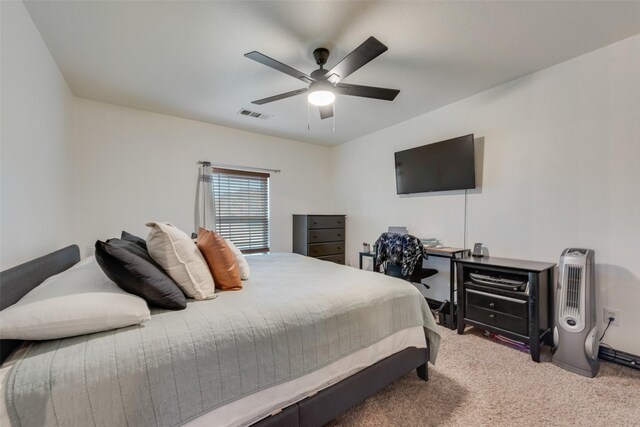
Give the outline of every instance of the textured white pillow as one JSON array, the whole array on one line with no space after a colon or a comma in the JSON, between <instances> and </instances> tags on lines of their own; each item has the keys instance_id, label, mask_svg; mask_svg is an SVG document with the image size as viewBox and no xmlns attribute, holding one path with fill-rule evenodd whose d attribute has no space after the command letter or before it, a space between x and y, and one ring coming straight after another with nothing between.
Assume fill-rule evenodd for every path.
<instances>
[{"instance_id":1,"label":"textured white pillow","mask_svg":"<svg viewBox=\"0 0 640 427\"><path fill-rule=\"evenodd\" d=\"M248 280L250 276L250 271L249 266L243 254L235 245L231 240L225 238L225 242L226 241L234 256L239 267L240 274L241 276L241 280Z\"/></svg>"},{"instance_id":2,"label":"textured white pillow","mask_svg":"<svg viewBox=\"0 0 640 427\"><path fill-rule=\"evenodd\" d=\"M215 298L215 286L212 276L202 255L194 242L190 239L188 235L170 223L149 222L145 225L151 228L147 240L148 251L152 258L172 277L187 296L199 300Z\"/></svg>"},{"instance_id":3,"label":"textured white pillow","mask_svg":"<svg viewBox=\"0 0 640 427\"><path fill-rule=\"evenodd\" d=\"M91 256L63 272L50 277L27 294L15 304L0 311L0 338L5 339L36 340L56 339L109 330L139 324L150 318L150 312L144 300L121 289L106 276L96 262L95 257Z\"/></svg>"}]
</instances>

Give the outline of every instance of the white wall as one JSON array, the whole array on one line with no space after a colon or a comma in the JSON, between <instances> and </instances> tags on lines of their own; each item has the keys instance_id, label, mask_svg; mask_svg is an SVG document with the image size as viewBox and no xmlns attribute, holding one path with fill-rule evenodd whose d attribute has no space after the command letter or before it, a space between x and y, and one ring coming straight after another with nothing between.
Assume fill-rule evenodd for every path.
<instances>
[{"instance_id":1,"label":"white wall","mask_svg":"<svg viewBox=\"0 0 640 427\"><path fill-rule=\"evenodd\" d=\"M348 258L355 264L361 243L373 241L389 225L407 225L413 235L439 237L449 246L463 245L464 192L454 192L408 197L396 196L393 152L473 132L482 144L482 187L468 194L468 243L483 242L495 256L558 262L562 249L573 246L592 248L596 251L599 319L604 305L621 310L620 326L610 328L604 341L621 350L640 355L640 261L640 60L640 35L628 39L533 74L332 149L334 173L335 210L348 214ZM432 294L442 296L447 278L445 262L436 265L441 270Z\"/></svg>"},{"instance_id":2,"label":"white wall","mask_svg":"<svg viewBox=\"0 0 640 427\"><path fill-rule=\"evenodd\" d=\"M187 232L193 231L198 159L219 163L281 169L281 173L272 173L270 182L271 246L273 251L292 251L292 213L327 212L328 192L327 176L329 153L328 147L311 145L184 119L76 98L75 111L74 149L78 211L78 239L84 251L97 240L116 236L124 229L144 237L147 233L146 222L154 220L169 221Z\"/></svg>"},{"instance_id":3,"label":"white wall","mask_svg":"<svg viewBox=\"0 0 640 427\"><path fill-rule=\"evenodd\" d=\"M1 132L0 269L4 269L70 244L74 242L74 195L71 187L72 165L69 154L71 141L72 94L24 6L21 2L2 2L0 3L1 23Z\"/></svg>"}]
</instances>

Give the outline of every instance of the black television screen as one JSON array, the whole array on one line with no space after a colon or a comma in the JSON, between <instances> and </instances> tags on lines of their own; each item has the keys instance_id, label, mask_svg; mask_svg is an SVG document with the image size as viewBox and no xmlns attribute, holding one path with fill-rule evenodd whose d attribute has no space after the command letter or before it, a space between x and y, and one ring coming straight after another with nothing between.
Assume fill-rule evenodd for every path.
<instances>
[{"instance_id":1,"label":"black television screen","mask_svg":"<svg viewBox=\"0 0 640 427\"><path fill-rule=\"evenodd\" d=\"M440 191L467 189L475 188L474 139L473 134L463 136L402 151L395 152L396 185L398 194L405 194Z\"/></svg>"}]
</instances>

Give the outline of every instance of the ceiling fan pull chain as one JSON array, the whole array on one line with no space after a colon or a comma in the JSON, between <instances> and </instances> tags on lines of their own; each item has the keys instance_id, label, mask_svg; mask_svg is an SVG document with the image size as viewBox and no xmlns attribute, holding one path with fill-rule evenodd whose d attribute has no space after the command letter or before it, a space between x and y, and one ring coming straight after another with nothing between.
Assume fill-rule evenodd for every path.
<instances>
[{"instance_id":1,"label":"ceiling fan pull chain","mask_svg":"<svg viewBox=\"0 0 640 427\"><path fill-rule=\"evenodd\" d=\"M333 108L334 112L333 117L333 131L335 134L335 130L336 112L336 103L334 99Z\"/></svg>"},{"instance_id":2,"label":"ceiling fan pull chain","mask_svg":"<svg viewBox=\"0 0 640 427\"><path fill-rule=\"evenodd\" d=\"M307 108L307 123L308 131L310 131L310 123L309 102L306 102ZM309 90L306 91L309 92Z\"/></svg>"}]
</instances>

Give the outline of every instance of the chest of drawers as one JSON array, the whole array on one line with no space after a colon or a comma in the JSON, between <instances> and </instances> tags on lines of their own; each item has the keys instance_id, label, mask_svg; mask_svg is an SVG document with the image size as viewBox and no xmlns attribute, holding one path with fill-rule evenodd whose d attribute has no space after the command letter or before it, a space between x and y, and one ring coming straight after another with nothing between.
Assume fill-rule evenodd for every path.
<instances>
[{"instance_id":1,"label":"chest of drawers","mask_svg":"<svg viewBox=\"0 0 640 427\"><path fill-rule=\"evenodd\" d=\"M345 264L345 225L346 215L303 215L293 214L293 252L299 254L308 256L341 264Z\"/></svg>"}]
</instances>

